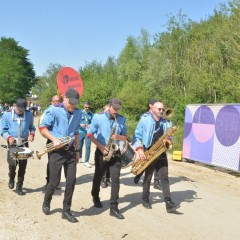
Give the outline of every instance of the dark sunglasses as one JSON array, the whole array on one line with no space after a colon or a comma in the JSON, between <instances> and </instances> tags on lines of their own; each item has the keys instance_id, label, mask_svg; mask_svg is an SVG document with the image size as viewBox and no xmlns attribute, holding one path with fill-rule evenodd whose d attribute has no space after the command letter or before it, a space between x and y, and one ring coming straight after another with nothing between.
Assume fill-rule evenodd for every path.
<instances>
[{"instance_id":1,"label":"dark sunglasses","mask_svg":"<svg viewBox=\"0 0 240 240\"><path fill-rule=\"evenodd\" d=\"M161 111L165 112L165 108L156 108L160 111Z\"/></svg>"}]
</instances>

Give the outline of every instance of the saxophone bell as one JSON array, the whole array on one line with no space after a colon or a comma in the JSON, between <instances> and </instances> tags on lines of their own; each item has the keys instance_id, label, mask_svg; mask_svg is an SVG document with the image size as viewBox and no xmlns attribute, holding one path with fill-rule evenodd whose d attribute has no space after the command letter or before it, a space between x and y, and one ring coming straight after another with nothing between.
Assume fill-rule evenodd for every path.
<instances>
[{"instance_id":1,"label":"saxophone bell","mask_svg":"<svg viewBox=\"0 0 240 240\"><path fill-rule=\"evenodd\" d=\"M171 108L167 108L164 113L164 117L168 120L172 118L174 115L174 110Z\"/></svg>"}]
</instances>

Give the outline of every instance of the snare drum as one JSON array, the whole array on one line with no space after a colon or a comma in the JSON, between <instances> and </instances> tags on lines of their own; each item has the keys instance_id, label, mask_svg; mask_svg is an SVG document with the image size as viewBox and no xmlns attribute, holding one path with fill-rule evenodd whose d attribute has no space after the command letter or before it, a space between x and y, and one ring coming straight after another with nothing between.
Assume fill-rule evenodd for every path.
<instances>
[{"instance_id":1,"label":"snare drum","mask_svg":"<svg viewBox=\"0 0 240 240\"><path fill-rule=\"evenodd\" d=\"M131 166L131 165L134 160L136 156L136 154L134 150L130 145L128 141L120 141L119 143L119 147L121 155L122 168L126 168L130 166Z\"/></svg>"},{"instance_id":2,"label":"snare drum","mask_svg":"<svg viewBox=\"0 0 240 240\"><path fill-rule=\"evenodd\" d=\"M11 153L11 157L15 159L16 160L25 160L30 157L34 155L33 154L34 152L30 149L26 147L20 147L24 150L20 152L13 152Z\"/></svg>"}]
</instances>

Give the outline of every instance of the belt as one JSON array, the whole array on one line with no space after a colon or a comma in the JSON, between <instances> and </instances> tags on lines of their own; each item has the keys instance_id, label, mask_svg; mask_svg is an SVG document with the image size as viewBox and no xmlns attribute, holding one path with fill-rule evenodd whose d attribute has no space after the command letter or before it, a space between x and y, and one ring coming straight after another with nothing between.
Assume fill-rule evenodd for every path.
<instances>
[{"instance_id":1,"label":"belt","mask_svg":"<svg viewBox=\"0 0 240 240\"><path fill-rule=\"evenodd\" d=\"M58 149L60 150L64 150L65 151L72 150L73 149L74 151L74 146L72 145L66 145L61 148Z\"/></svg>"}]
</instances>

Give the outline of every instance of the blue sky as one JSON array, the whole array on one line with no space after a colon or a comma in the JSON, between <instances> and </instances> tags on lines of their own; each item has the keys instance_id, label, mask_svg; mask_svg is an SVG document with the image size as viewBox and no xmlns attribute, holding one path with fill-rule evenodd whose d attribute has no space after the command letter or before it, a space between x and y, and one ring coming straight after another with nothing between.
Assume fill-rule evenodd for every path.
<instances>
[{"instance_id":1,"label":"blue sky","mask_svg":"<svg viewBox=\"0 0 240 240\"><path fill-rule=\"evenodd\" d=\"M0 27L0 37L12 37L23 47L29 50L29 58L33 64L37 75L41 75L45 73L51 63L71 67L77 70L88 62L96 60L104 64L108 56L113 56L117 58L124 47L128 36L133 36L138 37L142 28L146 30L152 35L162 32L168 20L170 15L174 16L178 14L180 9L189 18L195 21L203 20L214 13L214 8L218 8L220 3L227 3L227 0L84 0L9 0L5 1L1 1Z\"/></svg>"}]
</instances>

